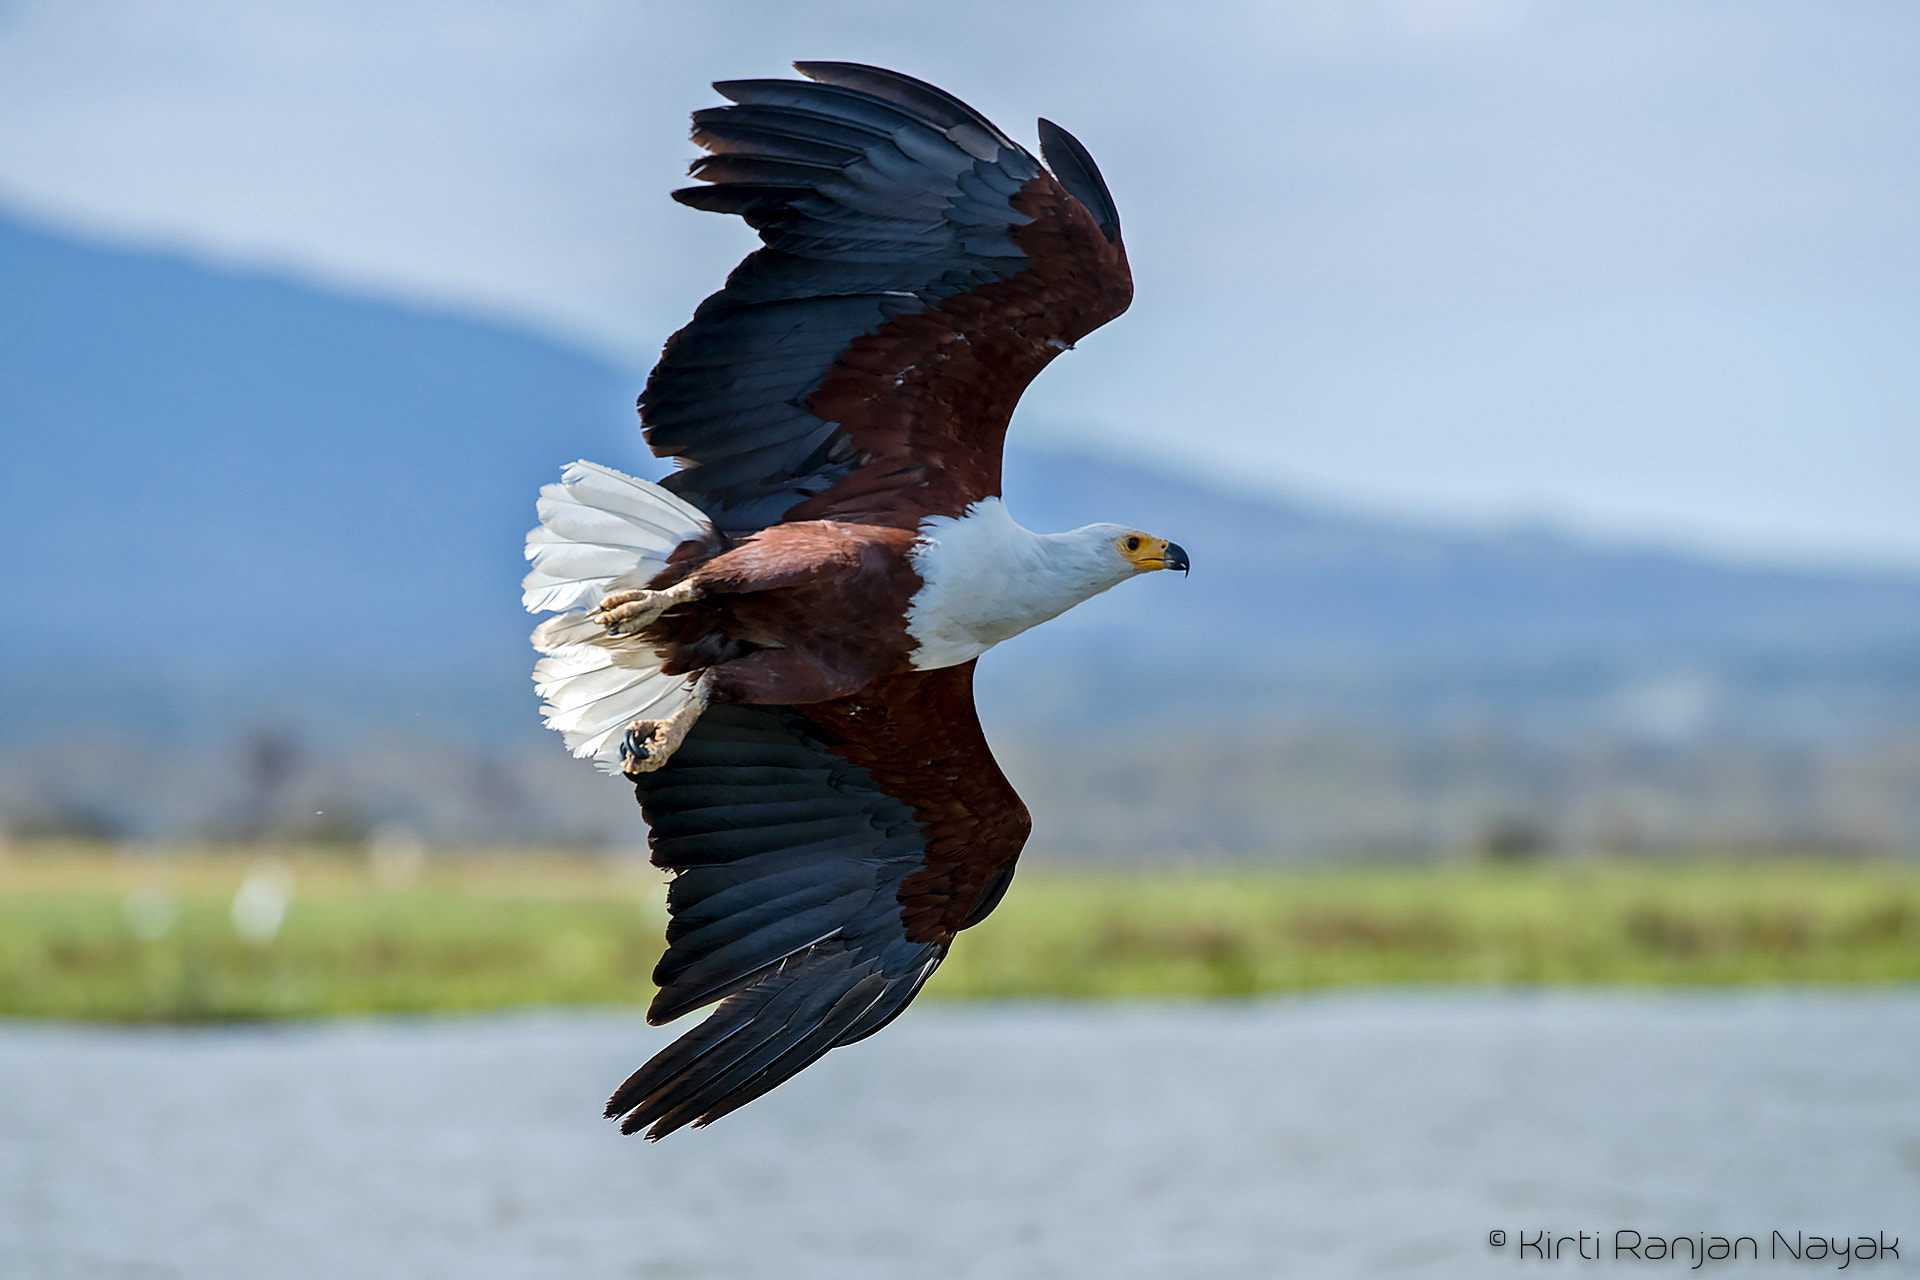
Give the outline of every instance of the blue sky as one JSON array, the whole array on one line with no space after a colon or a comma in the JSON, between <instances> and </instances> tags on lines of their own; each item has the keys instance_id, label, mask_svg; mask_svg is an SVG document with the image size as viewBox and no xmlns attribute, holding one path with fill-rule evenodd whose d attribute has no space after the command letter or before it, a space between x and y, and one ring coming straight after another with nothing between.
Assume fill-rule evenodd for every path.
<instances>
[{"instance_id":1,"label":"blue sky","mask_svg":"<svg viewBox=\"0 0 1920 1280\"><path fill-rule=\"evenodd\" d=\"M1133 312L1051 369L1030 395L1021 428L1155 459L1246 487L1302 490L1374 510L1486 523L1536 520L1611 537L1685 544L1747 556L1920 566L1920 6L1887 1L1408 0L927 5L523 0L15 0L0 4L0 203L56 226L519 320L641 366L752 240L740 226L668 202L689 158L685 113L712 100L708 79L779 73L794 56L879 61L941 83L1027 138L1039 113L1063 122L1093 147L1119 199L1140 292Z\"/></svg>"}]
</instances>

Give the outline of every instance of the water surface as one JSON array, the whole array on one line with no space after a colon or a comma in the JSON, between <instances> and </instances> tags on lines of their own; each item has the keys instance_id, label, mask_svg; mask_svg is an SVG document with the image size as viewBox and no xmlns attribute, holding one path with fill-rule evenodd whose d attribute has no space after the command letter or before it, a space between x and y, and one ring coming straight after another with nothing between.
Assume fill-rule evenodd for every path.
<instances>
[{"instance_id":1,"label":"water surface","mask_svg":"<svg viewBox=\"0 0 1920 1280\"><path fill-rule=\"evenodd\" d=\"M646 1145L597 1118L604 1095L671 1035L627 1015L566 1013L206 1030L129 1030L0 1023L0 1276L302 1280L309 1278L723 1277L981 1280L1495 1275L1515 1270L1517 1233L1792 1234L1901 1233L1903 1261L1881 1260L1872 1275L1920 1270L1920 990L1860 994L1496 995L1445 993L1336 995L1240 1004L917 1007L878 1037L830 1055L793 1082L714 1126ZM1547 1268L1636 1275L1653 1264L1566 1259Z\"/></svg>"}]
</instances>

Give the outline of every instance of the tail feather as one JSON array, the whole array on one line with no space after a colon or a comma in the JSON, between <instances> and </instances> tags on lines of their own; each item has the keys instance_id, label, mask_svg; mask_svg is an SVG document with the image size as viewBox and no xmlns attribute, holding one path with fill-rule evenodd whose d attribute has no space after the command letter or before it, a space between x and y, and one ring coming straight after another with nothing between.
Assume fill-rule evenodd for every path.
<instances>
[{"instance_id":1,"label":"tail feather","mask_svg":"<svg viewBox=\"0 0 1920 1280\"><path fill-rule=\"evenodd\" d=\"M713 526L697 509L659 486L589 462L577 461L564 469L561 483L542 487L537 510L542 524L528 535L526 555L533 567L523 580L523 606L530 612L573 609L596 603L611 590L642 586L664 567L668 557L681 543L710 536Z\"/></svg>"},{"instance_id":2,"label":"tail feather","mask_svg":"<svg viewBox=\"0 0 1920 1280\"><path fill-rule=\"evenodd\" d=\"M617 764L619 736L635 720L669 718L691 694L692 678L611 666L580 677L553 677L549 665L556 659L542 659L535 667L536 692L542 697L546 725L565 735L569 749L577 757L593 756Z\"/></svg>"},{"instance_id":3,"label":"tail feather","mask_svg":"<svg viewBox=\"0 0 1920 1280\"><path fill-rule=\"evenodd\" d=\"M560 484L543 486L538 506L541 524L528 535L526 556L533 566L523 581L523 603L530 612L568 610L541 623L532 634L534 647L547 656L535 665L534 679L547 725L561 732L574 756L591 756L609 773L620 770L619 744L626 726L636 719L668 718L684 704L693 684L689 677L665 675L658 654L638 637L610 634L584 612L611 592L644 587L658 575L679 545L712 536L713 526L701 512L660 486L581 460L565 468Z\"/></svg>"},{"instance_id":4,"label":"tail feather","mask_svg":"<svg viewBox=\"0 0 1920 1280\"><path fill-rule=\"evenodd\" d=\"M607 496L606 487L573 485L567 499L558 500L543 496L536 507L554 539L602 543L654 554L670 550L683 536L687 521L676 509L658 513L645 509L633 510L631 504L615 510L585 505L586 501Z\"/></svg>"}]
</instances>

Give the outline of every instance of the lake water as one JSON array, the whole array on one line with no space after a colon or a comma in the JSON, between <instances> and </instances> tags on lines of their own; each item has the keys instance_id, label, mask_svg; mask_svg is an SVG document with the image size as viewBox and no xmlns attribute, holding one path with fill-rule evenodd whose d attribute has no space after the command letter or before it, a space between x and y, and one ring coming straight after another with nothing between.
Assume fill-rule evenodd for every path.
<instances>
[{"instance_id":1,"label":"lake water","mask_svg":"<svg viewBox=\"0 0 1920 1280\"><path fill-rule=\"evenodd\" d=\"M0 1275L4 1280L605 1277L932 1280L1473 1276L1522 1273L1684 1274L1686 1262L1518 1258L1519 1233L1757 1236L1900 1234L1902 1260L1874 1259L1872 1275L1920 1271L1920 992L1497 996L1435 992L1320 996L1242 1004L918 1007L875 1039L834 1053L785 1087L713 1126L646 1145L597 1118L603 1097L670 1034L625 1015L565 1013L182 1031L0 1025ZM1706 1271L1776 1271L1744 1260Z\"/></svg>"}]
</instances>

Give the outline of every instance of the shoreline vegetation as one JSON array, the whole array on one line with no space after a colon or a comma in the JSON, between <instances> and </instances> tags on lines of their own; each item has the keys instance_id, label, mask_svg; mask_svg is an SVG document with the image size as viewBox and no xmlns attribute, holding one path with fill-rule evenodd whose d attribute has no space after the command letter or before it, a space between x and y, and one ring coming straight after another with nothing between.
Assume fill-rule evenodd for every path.
<instances>
[{"instance_id":1,"label":"shoreline vegetation","mask_svg":"<svg viewBox=\"0 0 1920 1280\"><path fill-rule=\"evenodd\" d=\"M1834 858L1560 859L1518 864L1208 866L1146 871L1029 865L992 918L963 934L922 999L1234 997L1340 987L1398 985L1631 987L1891 983L1920 981L1920 861ZM0 855L0 1016L117 1022L188 1023L554 1005L645 1006L666 919L662 875L636 856L528 852L428 855L407 845L346 853L299 847L127 849L98 844L22 842Z\"/></svg>"}]
</instances>

